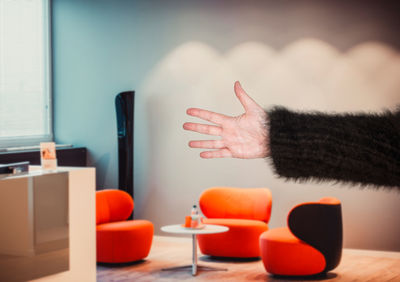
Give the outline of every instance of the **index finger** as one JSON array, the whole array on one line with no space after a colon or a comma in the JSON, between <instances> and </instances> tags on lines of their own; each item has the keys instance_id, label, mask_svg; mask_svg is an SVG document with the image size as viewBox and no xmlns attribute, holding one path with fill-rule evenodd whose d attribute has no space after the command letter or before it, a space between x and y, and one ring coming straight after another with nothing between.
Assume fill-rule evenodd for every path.
<instances>
[{"instance_id":1,"label":"index finger","mask_svg":"<svg viewBox=\"0 0 400 282\"><path fill-rule=\"evenodd\" d=\"M197 117L204 120L217 124L221 124L229 118L229 117L222 114L217 113L206 110L195 108L191 108L187 109L186 113L191 116Z\"/></svg>"}]
</instances>

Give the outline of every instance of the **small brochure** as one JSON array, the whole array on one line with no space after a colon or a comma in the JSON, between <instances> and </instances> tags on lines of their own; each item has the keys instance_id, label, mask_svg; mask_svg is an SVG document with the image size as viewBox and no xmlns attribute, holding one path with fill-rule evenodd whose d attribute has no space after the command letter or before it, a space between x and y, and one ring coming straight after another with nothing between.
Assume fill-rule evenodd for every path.
<instances>
[{"instance_id":1,"label":"small brochure","mask_svg":"<svg viewBox=\"0 0 400 282\"><path fill-rule=\"evenodd\" d=\"M40 145L41 162L41 166L43 170L56 170L57 168L57 162L55 144L54 142L41 142Z\"/></svg>"}]
</instances>

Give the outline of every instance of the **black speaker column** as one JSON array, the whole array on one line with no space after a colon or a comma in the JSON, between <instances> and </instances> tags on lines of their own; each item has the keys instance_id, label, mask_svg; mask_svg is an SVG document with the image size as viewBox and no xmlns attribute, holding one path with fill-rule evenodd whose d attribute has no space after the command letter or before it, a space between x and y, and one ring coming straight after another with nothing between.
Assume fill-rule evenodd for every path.
<instances>
[{"instance_id":1,"label":"black speaker column","mask_svg":"<svg viewBox=\"0 0 400 282\"><path fill-rule=\"evenodd\" d=\"M127 91L118 94L115 99L117 121L118 145L118 153L119 189L128 192L134 199L133 171L133 137L134 127L133 129L134 121L134 91Z\"/></svg>"}]
</instances>

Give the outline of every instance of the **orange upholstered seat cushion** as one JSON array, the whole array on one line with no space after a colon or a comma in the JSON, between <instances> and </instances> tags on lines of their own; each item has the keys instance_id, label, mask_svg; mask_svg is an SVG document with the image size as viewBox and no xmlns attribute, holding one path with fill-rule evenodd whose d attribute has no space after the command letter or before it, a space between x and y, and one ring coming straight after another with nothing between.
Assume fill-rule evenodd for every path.
<instances>
[{"instance_id":1,"label":"orange upholstered seat cushion","mask_svg":"<svg viewBox=\"0 0 400 282\"><path fill-rule=\"evenodd\" d=\"M297 275L311 275L322 272L324 270L326 263L325 259L322 253L316 249L295 237L287 227L268 230L260 236L260 247L262 259L265 267L268 272L278 275Z\"/></svg>"},{"instance_id":2,"label":"orange upholstered seat cushion","mask_svg":"<svg viewBox=\"0 0 400 282\"><path fill-rule=\"evenodd\" d=\"M96 226L97 244L97 262L117 263L140 260L147 256L151 247L153 235L153 224L146 220L131 220L127 221L123 221L100 224Z\"/></svg>"},{"instance_id":3,"label":"orange upholstered seat cushion","mask_svg":"<svg viewBox=\"0 0 400 282\"><path fill-rule=\"evenodd\" d=\"M208 255L226 257L238 257L247 258L260 256L259 243L259 236L264 232L268 230L268 226L265 222L257 220L241 219L217 218L203 219L204 224L212 224L221 225L229 227L229 232L219 233L220 234L198 235L199 246L202 253Z\"/></svg>"}]
</instances>

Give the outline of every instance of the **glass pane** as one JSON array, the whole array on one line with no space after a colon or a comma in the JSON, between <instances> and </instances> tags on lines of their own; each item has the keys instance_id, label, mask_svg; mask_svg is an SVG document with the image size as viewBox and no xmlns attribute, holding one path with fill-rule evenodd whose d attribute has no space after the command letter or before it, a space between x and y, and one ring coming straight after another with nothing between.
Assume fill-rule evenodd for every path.
<instances>
[{"instance_id":1,"label":"glass pane","mask_svg":"<svg viewBox=\"0 0 400 282\"><path fill-rule=\"evenodd\" d=\"M45 136L50 135L50 116L48 64L49 59L48 44L48 2L44 0L0 0L0 141L10 137Z\"/></svg>"}]
</instances>

